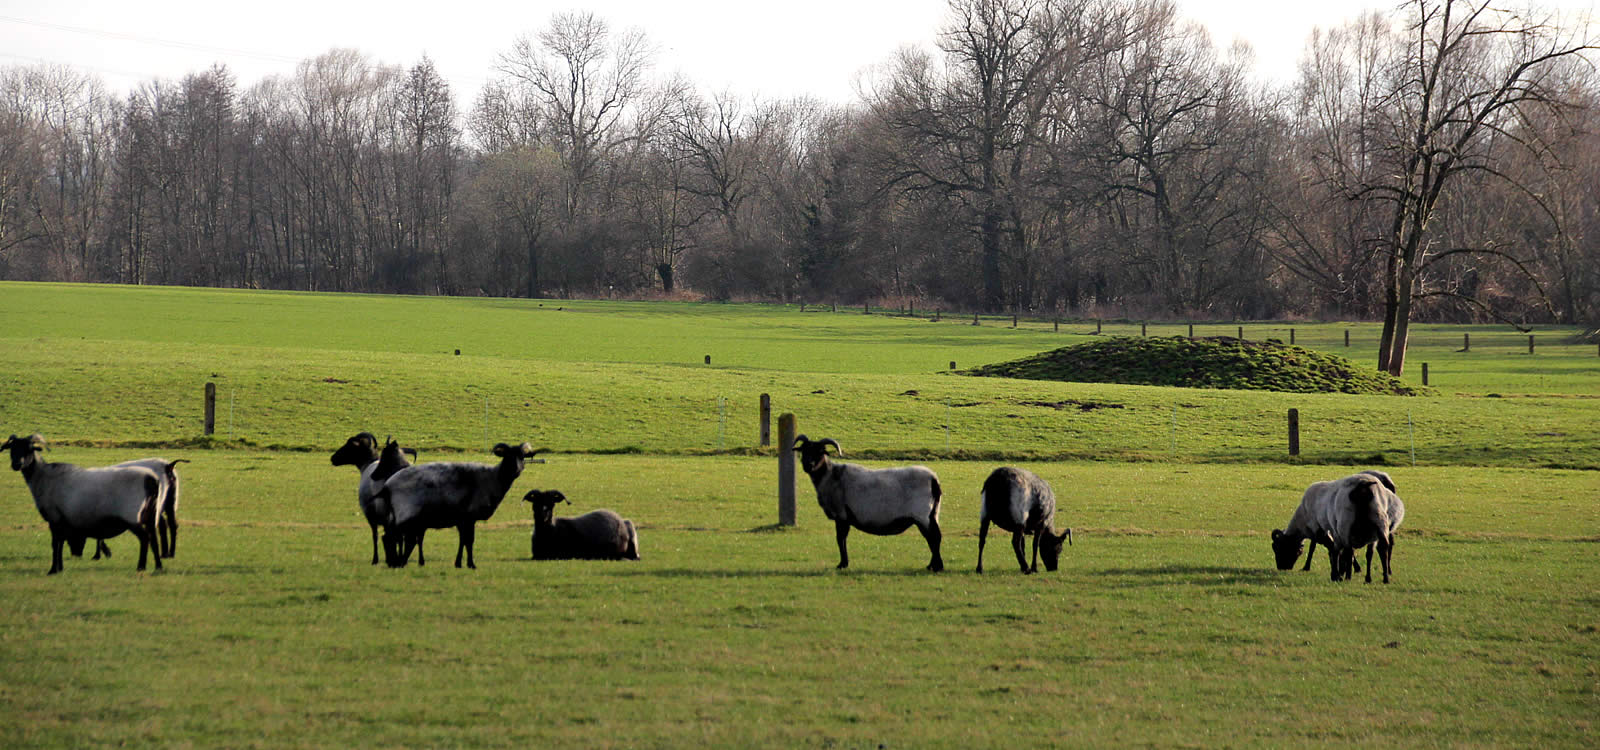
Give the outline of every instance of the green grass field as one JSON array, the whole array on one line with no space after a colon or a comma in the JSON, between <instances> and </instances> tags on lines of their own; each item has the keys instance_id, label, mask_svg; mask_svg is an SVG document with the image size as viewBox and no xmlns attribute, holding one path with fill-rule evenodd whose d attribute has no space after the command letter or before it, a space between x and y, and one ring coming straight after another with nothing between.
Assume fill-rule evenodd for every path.
<instances>
[{"instance_id":1,"label":"green grass field","mask_svg":"<svg viewBox=\"0 0 1600 750\"><path fill-rule=\"evenodd\" d=\"M63 574L47 577L49 537L18 475L0 481L0 747L218 747L719 747L1258 746L1351 743L1409 746L1592 747L1600 697L1600 357L1559 330L1542 331L1530 357L1525 335L1431 325L1414 334L1413 362L1429 361L1437 398L1318 396L1003 381L946 374L1087 339L1094 322L941 321L763 306L408 298L0 283L0 433L44 432L52 460L97 465L153 453L188 459L179 554L161 573L134 574L134 540L117 537L111 561L68 560ZM368 565L369 537L355 505L355 471L327 463L333 448L360 428L423 446L423 460L488 460L484 441L524 439L559 450L546 465L530 465L477 541L478 571L453 569L454 532L429 534L429 565L396 571ZM831 530L802 479L798 528L775 529L775 459L754 449L756 398L766 392L812 436L831 435L876 466L916 459L943 479L946 574L928 575L922 538L851 535L852 569L838 572ZM1391 584L1329 583L1324 553L1309 572L1273 570L1266 533L1286 521L1306 484L1382 460L1408 503ZM1056 574L1018 575L1004 536L991 536L984 575L976 575L977 486L998 461L1019 462L1052 481L1076 538ZM610 506L639 523L643 560L633 563L529 562L528 488L564 490L574 512ZM1356 349L1377 337L1370 324L1295 324L1297 342L1340 353L1346 327ZM207 380L219 384L218 439L200 438L200 391ZM1302 457L1284 456L1283 412L1302 411ZM1286 324L1246 324L1246 335L1288 339ZM1151 335L1186 334L1186 325L1150 326ZM1102 325L1107 334L1139 333L1127 322ZM1197 335L1235 333L1218 323Z\"/></svg>"}]
</instances>

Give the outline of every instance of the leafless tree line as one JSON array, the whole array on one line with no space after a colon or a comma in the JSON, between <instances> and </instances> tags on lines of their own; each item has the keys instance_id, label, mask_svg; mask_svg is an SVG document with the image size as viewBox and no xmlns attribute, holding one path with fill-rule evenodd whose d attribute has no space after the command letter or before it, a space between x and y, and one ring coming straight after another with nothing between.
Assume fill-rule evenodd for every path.
<instances>
[{"instance_id":1,"label":"leafless tree line","mask_svg":"<svg viewBox=\"0 0 1600 750\"><path fill-rule=\"evenodd\" d=\"M1248 49L1220 50L1170 2L1122 0L951 0L947 22L931 49L903 49L865 77L858 102L764 101L655 75L650 40L585 13L560 14L501 54L492 79L465 112L430 59L397 68L337 49L243 90L222 66L113 97L98 80L57 67L0 67L0 278L323 290L538 296L681 294L812 301L915 300L920 307L1200 317L1346 316L1386 320L1380 368L1401 369L1411 319L1593 321L1600 317L1600 92L1586 29L1569 19L1500 10L1481 0L1412 0L1310 38L1294 85L1264 87L1248 78Z\"/></svg>"}]
</instances>

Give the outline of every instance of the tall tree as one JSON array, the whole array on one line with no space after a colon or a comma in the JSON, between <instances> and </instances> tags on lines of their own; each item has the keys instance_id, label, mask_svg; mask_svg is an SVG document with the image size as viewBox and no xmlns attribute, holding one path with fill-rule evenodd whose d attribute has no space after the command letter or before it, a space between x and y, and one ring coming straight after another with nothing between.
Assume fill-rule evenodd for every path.
<instances>
[{"instance_id":1,"label":"tall tree","mask_svg":"<svg viewBox=\"0 0 1600 750\"><path fill-rule=\"evenodd\" d=\"M1521 266L1526 259L1496 243L1493 233L1478 234L1466 244L1452 246L1440 241L1440 211L1451 190L1465 185L1469 176L1509 180L1493 142L1503 138L1526 144L1531 141L1515 127L1533 122L1532 111L1562 106L1550 84L1560 62L1594 48L1557 28L1492 6L1489 0L1410 0L1404 46L1394 60L1393 75L1378 134L1386 167L1379 179L1360 182L1354 198L1381 202L1390 218L1378 244L1384 254L1384 324L1378 359L1379 368L1397 376L1403 372L1413 305L1420 295L1428 294L1429 271L1442 260L1460 255L1498 258Z\"/></svg>"}]
</instances>

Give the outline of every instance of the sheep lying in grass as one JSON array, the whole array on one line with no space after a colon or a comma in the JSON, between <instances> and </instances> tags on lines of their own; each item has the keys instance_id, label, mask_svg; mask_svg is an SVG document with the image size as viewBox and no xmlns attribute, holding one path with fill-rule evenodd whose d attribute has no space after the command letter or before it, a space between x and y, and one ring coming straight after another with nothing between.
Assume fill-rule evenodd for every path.
<instances>
[{"instance_id":1,"label":"sheep lying in grass","mask_svg":"<svg viewBox=\"0 0 1600 750\"><path fill-rule=\"evenodd\" d=\"M802 468L812 480L819 504L828 518L835 522L840 559L837 569L848 569L847 535L852 527L873 535L896 535L915 525L927 540L931 555L927 570L938 572L945 567L939 550L942 536L938 522L941 488L937 475L928 468L920 466L874 469L854 464L832 461L825 449L831 445L842 457L842 450L837 442L829 437L815 442L800 434L792 448L800 454Z\"/></svg>"},{"instance_id":2,"label":"sheep lying in grass","mask_svg":"<svg viewBox=\"0 0 1600 750\"><path fill-rule=\"evenodd\" d=\"M374 503L387 511L384 538L388 565L403 568L427 528L457 527L460 541L455 566L461 568L463 552L469 568L475 568L473 557L475 523L489 520L523 469L525 461L539 453L527 443L514 446L501 442L491 451L502 460L497 464L443 462L414 465L401 470L389 478L374 496Z\"/></svg>"},{"instance_id":3,"label":"sheep lying in grass","mask_svg":"<svg viewBox=\"0 0 1600 750\"><path fill-rule=\"evenodd\" d=\"M1059 535L1054 534L1055 497L1049 484L1031 472L1013 467L1002 467L994 470L985 481L980 494L980 520L979 551L976 572L983 573L983 553L990 522L1012 533L1012 546L1022 572L1028 574L1037 572L1043 541L1043 557L1047 571L1056 571L1063 543L1070 543L1072 531L1069 527ZM1024 555L1024 533L1033 536L1033 555L1031 567Z\"/></svg>"},{"instance_id":4,"label":"sheep lying in grass","mask_svg":"<svg viewBox=\"0 0 1600 750\"><path fill-rule=\"evenodd\" d=\"M531 490L522 498L533 505L534 525L531 540L531 555L535 560L579 559L640 560L637 532L632 522L607 509L596 510L576 517L553 518L553 510L557 504L570 501L558 490Z\"/></svg>"},{"instance_id":5,"label":"sheep lying in grass","mask_svg":"<svg viewBox=\"0 0 1600 750\"><path fill-rule=\"evenodd\" d=\"M0 445L0 451L10 450L12 469L20 472L34 498L37 509L50 528L52 540L52 563L48 573L55 574L63 569L62 556L63 546L73 539L107 539L126 531L133 533L140 541L140 554L137 570L144 571L155 537L155 516L162 500L163 480L153 470L140 466L85 468L63 463L48 463L36 454L44 450L44 439L37 433L26 439L13 435ZM160 552L155 555L156 569L162 569Z\"/></svg>"},{"instance_id":6,"label":"sheep lying in grass","mask_svg":"<svg viewBox=\"0 0 1600 750\"><path fill-rule=\"evenodd\" d=\"M372 546L372 564L378 564L379 529L387 519L387 510L379 508L374 502L375 495L389 477L412 463L405 455L417 456L415 449L401 448L396 440L388 440L380 452L375 435L369 432L362 432L353 436L330 457L333 466L355 465L360 473L358 488L358 505L371 530ZM423 561L420 537L418 543L419 565Z\"/></svg>"}]
</instances>

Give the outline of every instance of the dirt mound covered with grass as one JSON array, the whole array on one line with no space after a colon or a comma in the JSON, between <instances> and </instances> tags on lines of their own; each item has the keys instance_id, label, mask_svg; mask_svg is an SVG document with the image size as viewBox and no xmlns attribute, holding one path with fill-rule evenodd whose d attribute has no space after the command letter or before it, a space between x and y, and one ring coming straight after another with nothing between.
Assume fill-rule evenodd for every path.
<instances>
[{"instance_id":1,"label":"dirt mound covered with grass","mask_svg":"<svg viewBox=\"0 0 1600 750\"><path fill-rule=\"evenodd\" d=\"M965 375L1024 379L1306 393L1421 395L1432 393L1432 389L1413 385L1368 366L1361 365L1349 359L1275 341L1250 341L1227 337L1201 338L1112 337L1100 341L1065 347L1014 361L994 364L963 371Z\"/></svg>"}]
</instances>

